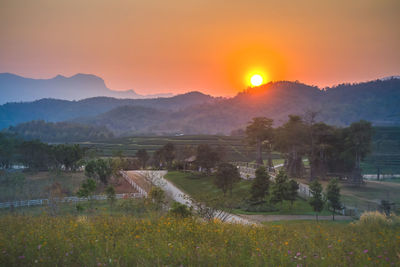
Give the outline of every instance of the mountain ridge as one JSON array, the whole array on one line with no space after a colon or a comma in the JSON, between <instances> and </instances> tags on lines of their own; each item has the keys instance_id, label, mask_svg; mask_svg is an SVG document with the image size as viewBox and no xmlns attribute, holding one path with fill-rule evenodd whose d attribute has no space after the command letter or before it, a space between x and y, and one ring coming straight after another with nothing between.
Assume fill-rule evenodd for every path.
<instances>
[{"instance_id":1,"label":"mountain ridge","mask_svg":"<svg viewBox=\"0 0 400 267\"><path fill-rule=\"evenodd\" d=\"M88 74L78 73L69 77L61 75L57 75L53 78L45 79L28 78L11 73L0 73L0 91L1 95L0 100L0 104L3 104L11 102L25 102L38 100L44 98L52 98L68 100L79 100L91 97L102 96L121 98L141 99L146 98L170 97L174 95L169 93L163 94L158 94L142 95L138 94L132 89L120 91L112 90L107 87L103 78L100 77L93 74Z\"/></svg>"},{"instance_id":2,"label":"mountain ridge","mask_svg":"<svg viewBox=\"0 0 400 267\"><path fill-rule=\"evenodd\" d=\"M103 97L90 98L78 101L51 100L47 99L26 103L5 104L0 106L0 128L31 120L60 121L69 121L96 126L104 126L117 135L185 133L183 134L228 134L235 129L244 128L253 117L264 116L272 118L276 126L282 125L290 114L302 115L308 110L320 111L318 120L337 126L345 126L362 119L371 121L375 125L385 126L400 125L400 79L393 78L388 80L380 80L351 84L340 84L333 87L321 89L298 82L283 81L273 82L254 88L249 88L230 98L217 98L197 92L193 92L168 98L148 99L119 99Z\"/></svg>"}]
</instances>

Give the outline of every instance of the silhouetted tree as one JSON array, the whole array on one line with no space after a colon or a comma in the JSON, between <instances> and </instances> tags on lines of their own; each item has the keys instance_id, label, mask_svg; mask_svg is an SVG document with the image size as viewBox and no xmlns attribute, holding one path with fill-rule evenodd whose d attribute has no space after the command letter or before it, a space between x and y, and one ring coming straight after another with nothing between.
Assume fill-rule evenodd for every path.
<instances>
[{"instance_id":1,"label":"silhouetted tree","mask_svg":"<svg viewBox=\"0 0 400 267\"><path fill-rule=\"evenodd\" d=\"M142 167L142 169L145 169L146 168L146 164L150 157L149 156L146 150L145 149L141 149L137 151L136 156L140 162Z\"/></svg>"},{"instance_id":2,"label":"silhouetted tree","mask_svg":"<svg viewBox=\"0 0 400 267\"><path fill-rule=\"evenodd\" d=\"M309 203L312 207L314 212L316 212L316 219L318 222L318 214L323 210L324 204L323 198L322 195L322 191L323 189L321 184L316 180L309 185L309 187L311 194L311 198L309 199Z\"/></svg>"},{"instance_id":3,"label":"silhouetted tree","mask_svg":"<svg viewBox=\"0 0 400 267\"><path fill-rule=\"evenodd\" d=\"M300 117L295 115L289 115L289 121L284 124L283 126L278 128L276 135L277 149L284 154L285 158L285 167L289 176L292 177L301 177L304 171L304 166L301 158L305 155L307 147L307 130L306 126Z\"/></svg>"},{"instance_id":4,"label":"silhouetted tree","mask_svg":"<svg viewBox=\"0 0 400 267\"><path fill-rule=\"evenodd\" d=\"M331 179L326 189L326 192L328 204L329 206L332 210L332 219L335 220L335 212L343 207L340 201L340 190L337 179Z\"/></svg>"},{"instance_id":5,"label":"silhouetted tree","mask_svg":"<svg viewBox=\"0 0 400 267\"><path fill-rule=\"evenodd\" d=\"M275 179L275 181L273 185L272 184L271 201L273 203L281 203L281 208L282 206L283 200L285 200L287 195L288 187L288 177L285 171L281 169L277 175Z\"/></svg>"},{"instance_id":6,"label":"silhouetted tree","mask_svg":"<svg viewBox=\"0 0 400 267\"><path fill-rule=\"evenodd\" d=\"M262 166L256 170L255 174L255 178L252 183L251 190L250 188L251 200L254 201L262 201L266 198L265 197L269 195L270 177L268 173L265 168Z\"/></svg>"},{"instance_id":7,"label":"silhouetted tree","mask_svg":"<svg viewBox=\"0 0 400 267\"><path fill-rule=\"evenodd\" d=\"M273 120L265 117L256 117L252 119L252 120L246 128L246 138L247 142L251 145L255 145L257 154L256 160L257 164L263 165L262 152L263 145L266 146L268 154L268 167L273 169L271 154L272 143L273 137L273 130L272 126L273 124Z\"/></svg>"},{"instance_id":8,"label":"silhouetted tree","mask_svg":"<svg viewBox=\"0 0 400 267\"><path fill-rule=\"evenodd\" d=\"M199 144L197 148L196 160L196 164L204 170L205 170L207 175L211 174L211 169L215 167L218 164L219 160L218 153L207 144Z\"/></svg>"},{"instance_id":9,"label":"silhouetted tree","mask_svg":"<svg viewBox=\"0 0 400 267\"><path fill-rule=\"evenodd\" d=\"M287 188L287 193L285 199L286 200L290 201L291 205L291 209L293 206L294 201L296 201L298 194L299 185L295 180L291 179L292 180L289 180Z\"/></svg>"},{"instance_id":10,"label":"silhouetted tree","mask_svg":"<svg viewBox=\"0 0 400 267\"><path fill-rule=\"evenodd\" d=\"M229 190L230 191L230 195L232 195L232 189L234 184L240 181L240 176L237 167L229 163L220 163L218 166L216 175L214 180L214 184L223 191L225 197L227 191Z\"/></svg>"}]
</instances>

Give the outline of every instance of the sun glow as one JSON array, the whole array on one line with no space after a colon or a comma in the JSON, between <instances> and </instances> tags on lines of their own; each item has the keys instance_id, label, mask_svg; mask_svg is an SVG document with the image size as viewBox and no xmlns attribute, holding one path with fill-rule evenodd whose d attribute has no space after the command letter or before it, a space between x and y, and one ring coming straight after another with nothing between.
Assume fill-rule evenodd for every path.
<instances>
[{"instance_id":1,"label":"sun glow","mask_svg":"<svg viewBox=\"0 0 400 267\"><path fill-rule=\"evenodd\" d=\"M250 80L251 85L254 86L260 86L263 82L263 77L260 75L258 74L256 74L252 76Z\"/></svg>"}]
</instances>

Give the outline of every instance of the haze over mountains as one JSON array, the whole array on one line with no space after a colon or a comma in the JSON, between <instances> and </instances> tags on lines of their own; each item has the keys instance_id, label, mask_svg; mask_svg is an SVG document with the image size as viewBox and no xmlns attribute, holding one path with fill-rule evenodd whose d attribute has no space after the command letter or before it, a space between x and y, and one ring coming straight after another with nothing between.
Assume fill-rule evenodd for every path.
<instances>
[{"instance_id":1,"label":"haze over mountains","mask_svg":"<svg viewBox=\"0 0 400 267\"><path fill-rule=\"evenodd\" d=\"M35 120L43 120L51 122L66 121L74 125L78 124L94 126L111 131L115 136L122 135L157 134L228 134L233 130L245 127L247 123L252 117L261 116L266 116L274 119L275 125L280 125L286 121L289 114L303 114L310 109L319 111L318 120L338 126L345 126L361 119L369 120L375 125L400 125L400 78L391 78L355 84L344 84L334 87L322 89L297 82L282 81L269 83L259 87L251 88L231 98L216 98L197 92L193 92L168 98L146 99L118 99L107 97L98 97L75 101L47 99L23 103L10 103L0 106L0 128L4 128L24 122ZM19 133L26 131L32 131L33 127L29 123L20 128ZM41 124L34 124L36 128Z\"/></svg>"},{"instance_id":2,"label":"haze over mountains","mask_svg":"<svg viewBox=\"0 0 400 267\"><path fill-rule=\"evenodd\" d=\"M22 77L14 74L6 73L0 73L0 91L1 95L0 100L0 104L11 102L32 101L44 98L51 98L69 100L79 100L92 97L102 96L120 98L129 98L133 99L142 98L172 97L172 94L142 95L137 94L134 90L116 91L107 88L103 79L97 76L89 74L77 74L71 77L67 77L60 75L50 79L34 79Z\"/></svg>"}]
</instances>

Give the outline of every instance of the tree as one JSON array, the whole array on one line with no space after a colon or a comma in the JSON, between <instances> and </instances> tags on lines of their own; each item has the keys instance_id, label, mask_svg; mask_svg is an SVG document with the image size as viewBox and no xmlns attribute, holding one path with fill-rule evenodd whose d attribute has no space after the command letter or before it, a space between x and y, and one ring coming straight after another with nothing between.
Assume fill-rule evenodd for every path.
<instances>
[{"instance_id":1,"label":"tree","mask_svg":"<svg viewBox=\"0 0 400 267\"><path fill-rule=\"evenodd\" d=\"M255 174L255 178L252 183L252 185L250 191L251 196L251 200L256 202L261 201L263 201L268 194L269 194L270 178L269 174L268 173L265 168L265 167L261 166L256 170Z\"/></svg>"},{"instance_id":2,"label":"tree","mask_svg":"<svg viewBox=\"0 0 400 267\"><path fill-rule=\"evenodd\" d=\"M229 190L230 191L230 195L232 195L232 189L234 184L240 181L240 175L238 171L237 167L229 163L222 163L218 165L217 172L214 180L214 184L223 191L225 197L227 191Z\"/></svg>"},{"instance_id":3,"label":"tree","mask_svg":"<svg viewBox=\"0 0 400 267\"><path fill-rule=\"evenodd\" d=\"M256 117L251 120L246 128L246 139L250 145L255 145L257 154L256 159L257 164L263 165L262 150L263 144L267 146L268 156L268 167L271 168L273 167L272 163L272 159L270 154L271 152L271 146L273 138L273 130L272 126L273 124L273 120L265 117Z\"/></svg>"},{"instance_id":4,"label":"tree","mask_svg":"<svg viewBox=\"0 0 400 267\"><path fill-rule=\"evenodd\" d=\"M201 144L197 146L196 163L203 170L205 170L207 175L211 174L211 169L215 167L219 161L218 153L207 144Z\"/></svg>"},{"instance_id":5,"label":"tree","mask_svg":"<svg viewBox=\"0 0 400 267\"><path fill-rule=\"evenodd\" d=\"M313 143L312 151L309 151L310 173L310 181L318 177L324 179L328 171L328 163L333 160L333 151L336 147L336 138L335 134L337 133L335 127L326 124L321 122L322 123L316 123L311 126L312 127Z\"/></svg>"},{"instance_id":6,"label":"tree","mask_svg":"<svg viewBox=\"0 0 400 267\"><path fill-rule=\"evenodd\" d=\"M312 181L314 178L314 172L315 166L314 168L315 156L315 135L314 126L316 121L317 115L318 117L319 112L314 110L307 110L304 119L308 128L309 142L308 157L310 164L310 180Z\"/></svg>"},{"instance_id":7,"label":"tree","mask_svg":"<svg viewBox=\"0 0 400 267\"><path fill-rule=\"evenodd\" d=\"M54 162L54 157L51 146L48 145L37 140L32 141L25 141L21 143L19 147L19 151L23 165L30 169L35 170L48 170L50 165Z\"/></svg>"},{"instance_id":8,"label":"tree","mask_svg":"<svg viewBox=\"0 0 400 267\"><path fill-rule=\"evenodd\" d=\"M170 169L172 165L172 163L175 158L176 154L175 147L172 143L166 143L168 144L164 145L162 149L163 153L163 158L165 159L167 166L168 169Z\"/></svg>"},{"instance_id":9,"label":"tree","mask_svg":"<svg viewBox=\"0 0 400 267\"><path fill-rule=\"evenodd\" d=\"M163 204L165 203L165 192L159 187L153 187L150 191L148 195L150 199L155 205L157 210L161 209Z\"/></svg>"},{"instance_id":10,"label":"tree","mask_svg":"<svg viewBox=\"0 0 400 267\"><path fill-rule=\"evenodd\" d=\"M337 179L331 179L329 183L326 190L326 193L329 207L332 209L332 219L335 220L335 214L336 210L338 210L342 208L342 205L340 201L340 190Z\"/></svg>"},{"instance_id":11,"label":"tree","mask_svg":"<svg viewBox=\"0 0 400 267\"><path fill-rule=\"evenodd\" d=\"M88 198L89 200L90 205L92 208L92 199L91 197L94 193L96 189L96 183L94 179L88 178L87 180L83 182L80 188L77 193L77 196L83 198Z\"/></svg>"},{"instance_id":12,"label":"tree","mask_svg":"<svg viewBox=\"0 0 400 267\"><path fill-rule=\"evenodd\" d=\"M322 196L322 185L316 180L312 182L309 187L311 194L311 198L309 199L309 203L312 207L314 212L316 212L316 219L318 222L318 213L319 213L323 210L324 204L324 202Z\"/></svg>"},{"instance_id":13,"label":"tree","mask_svg":"<svg viewBox=\"0 0 400 267\"><path fill-rule=\"evenodd\" d=\"M136 156L141 164L143 170L144 169L146 168L146 164L150 157L145 149L141 149L137 151Z\"/></svg>"},{"instance_id":14,"label":"tree","mask_svg":"<svg viewBox=\"0 0 400 267\"><path fill-rule=\"evenodd\" d=\"M272 185L271 200L272 203L281 203L281 207L282 209L283 200L285 200L287 194L288 186L288 177L285 171L281 169L275 179L275 183Z\"/></svg>"},{"instance_id":15,"label":"tree","mask_svg":"<svg viewBox=\"0 0 400 267\"><path fill-rule=\"evenodd\" d=\"M302 160L302 158L305 154L307 150L307 128L303 121L301 117L294 115L289 115L289 121L284 124L283 126L278 128L277 131L275 140L277 149L284 154L285 158L285 167L287 172L290 177L301 177L304 171L304 166Z\"/></svg>"},{"instance_id":16,"label":"tree","mask_svg":"<svg viewBox=\"0 0 400 267\"><path fill-rule=\"evenodd\" d=\"M107 185L109 179L113 173L112 161L107 159L99 159L95 160L90 160L85 167L85 175L88 177L97 179L104 184Z\"/></svg>"},{"instance_id":17,"label":"tree","mask_svg":"<svg viewBox=\"0 0 400 267\"><path fill-rule=\"evenodd\" d=\"M353 155L355 160L355 165L353 171L352 178L353 182L359 184L362 182L362 178L360 166L360 163L370 151L373 132L373 129L370 122L362 120L356 123L352 123L348 129L348 134L346 138L346 145Z\"/></svg>"},{"instance_id":18,"label":"tree","mask_svg":"<svg viewBox=\"0 0 400 267\"><path fill-rule=\"evenodd\" d=\"M4 168L6 169L11 167L11 166L17 162L18 148L21 141L14 135L0 132L0 168Z\"/></svg>"},{"instance_id":19,"label":"tree","mask_svg":"<svg viewBox=\"0 0 400 267\"><path fill-rule=\"evenodd\" d=\"M52 147L52 151L54 154L55 159L59 168L61 167L65 169L66 171L71 170L69 171L74 171L79 167L78 164L83 158L85 155L86 150L81 148L78 144L72 145L66 145L62 144L60 145L56 145Z\"/></svg>"},{"instance_id":20,"label":"tree","mask_svg":"<svg viewBox=\"0 0 400 267\"><path fill-rule=\"evenodd\" d=\"M299 185L295 180L291 179L290 179L288 183L287 192L285 199L289 201L290 201L291 205L291 209L293 206L294 201L296 201L298 193Z\"/></svg>"},{"instance_id":21,"label":"tree","mask_svg":"<svg viewBox=\"0 0 400 267\"><path fill-rule=\"evenodd\" d=\"M115 188L111 185L107 187L105 192L106 192L108 203L109 201L110 206L110 210L112 210L114 204L116 199L116 195Z\"/></svg>"}]
</instances>

